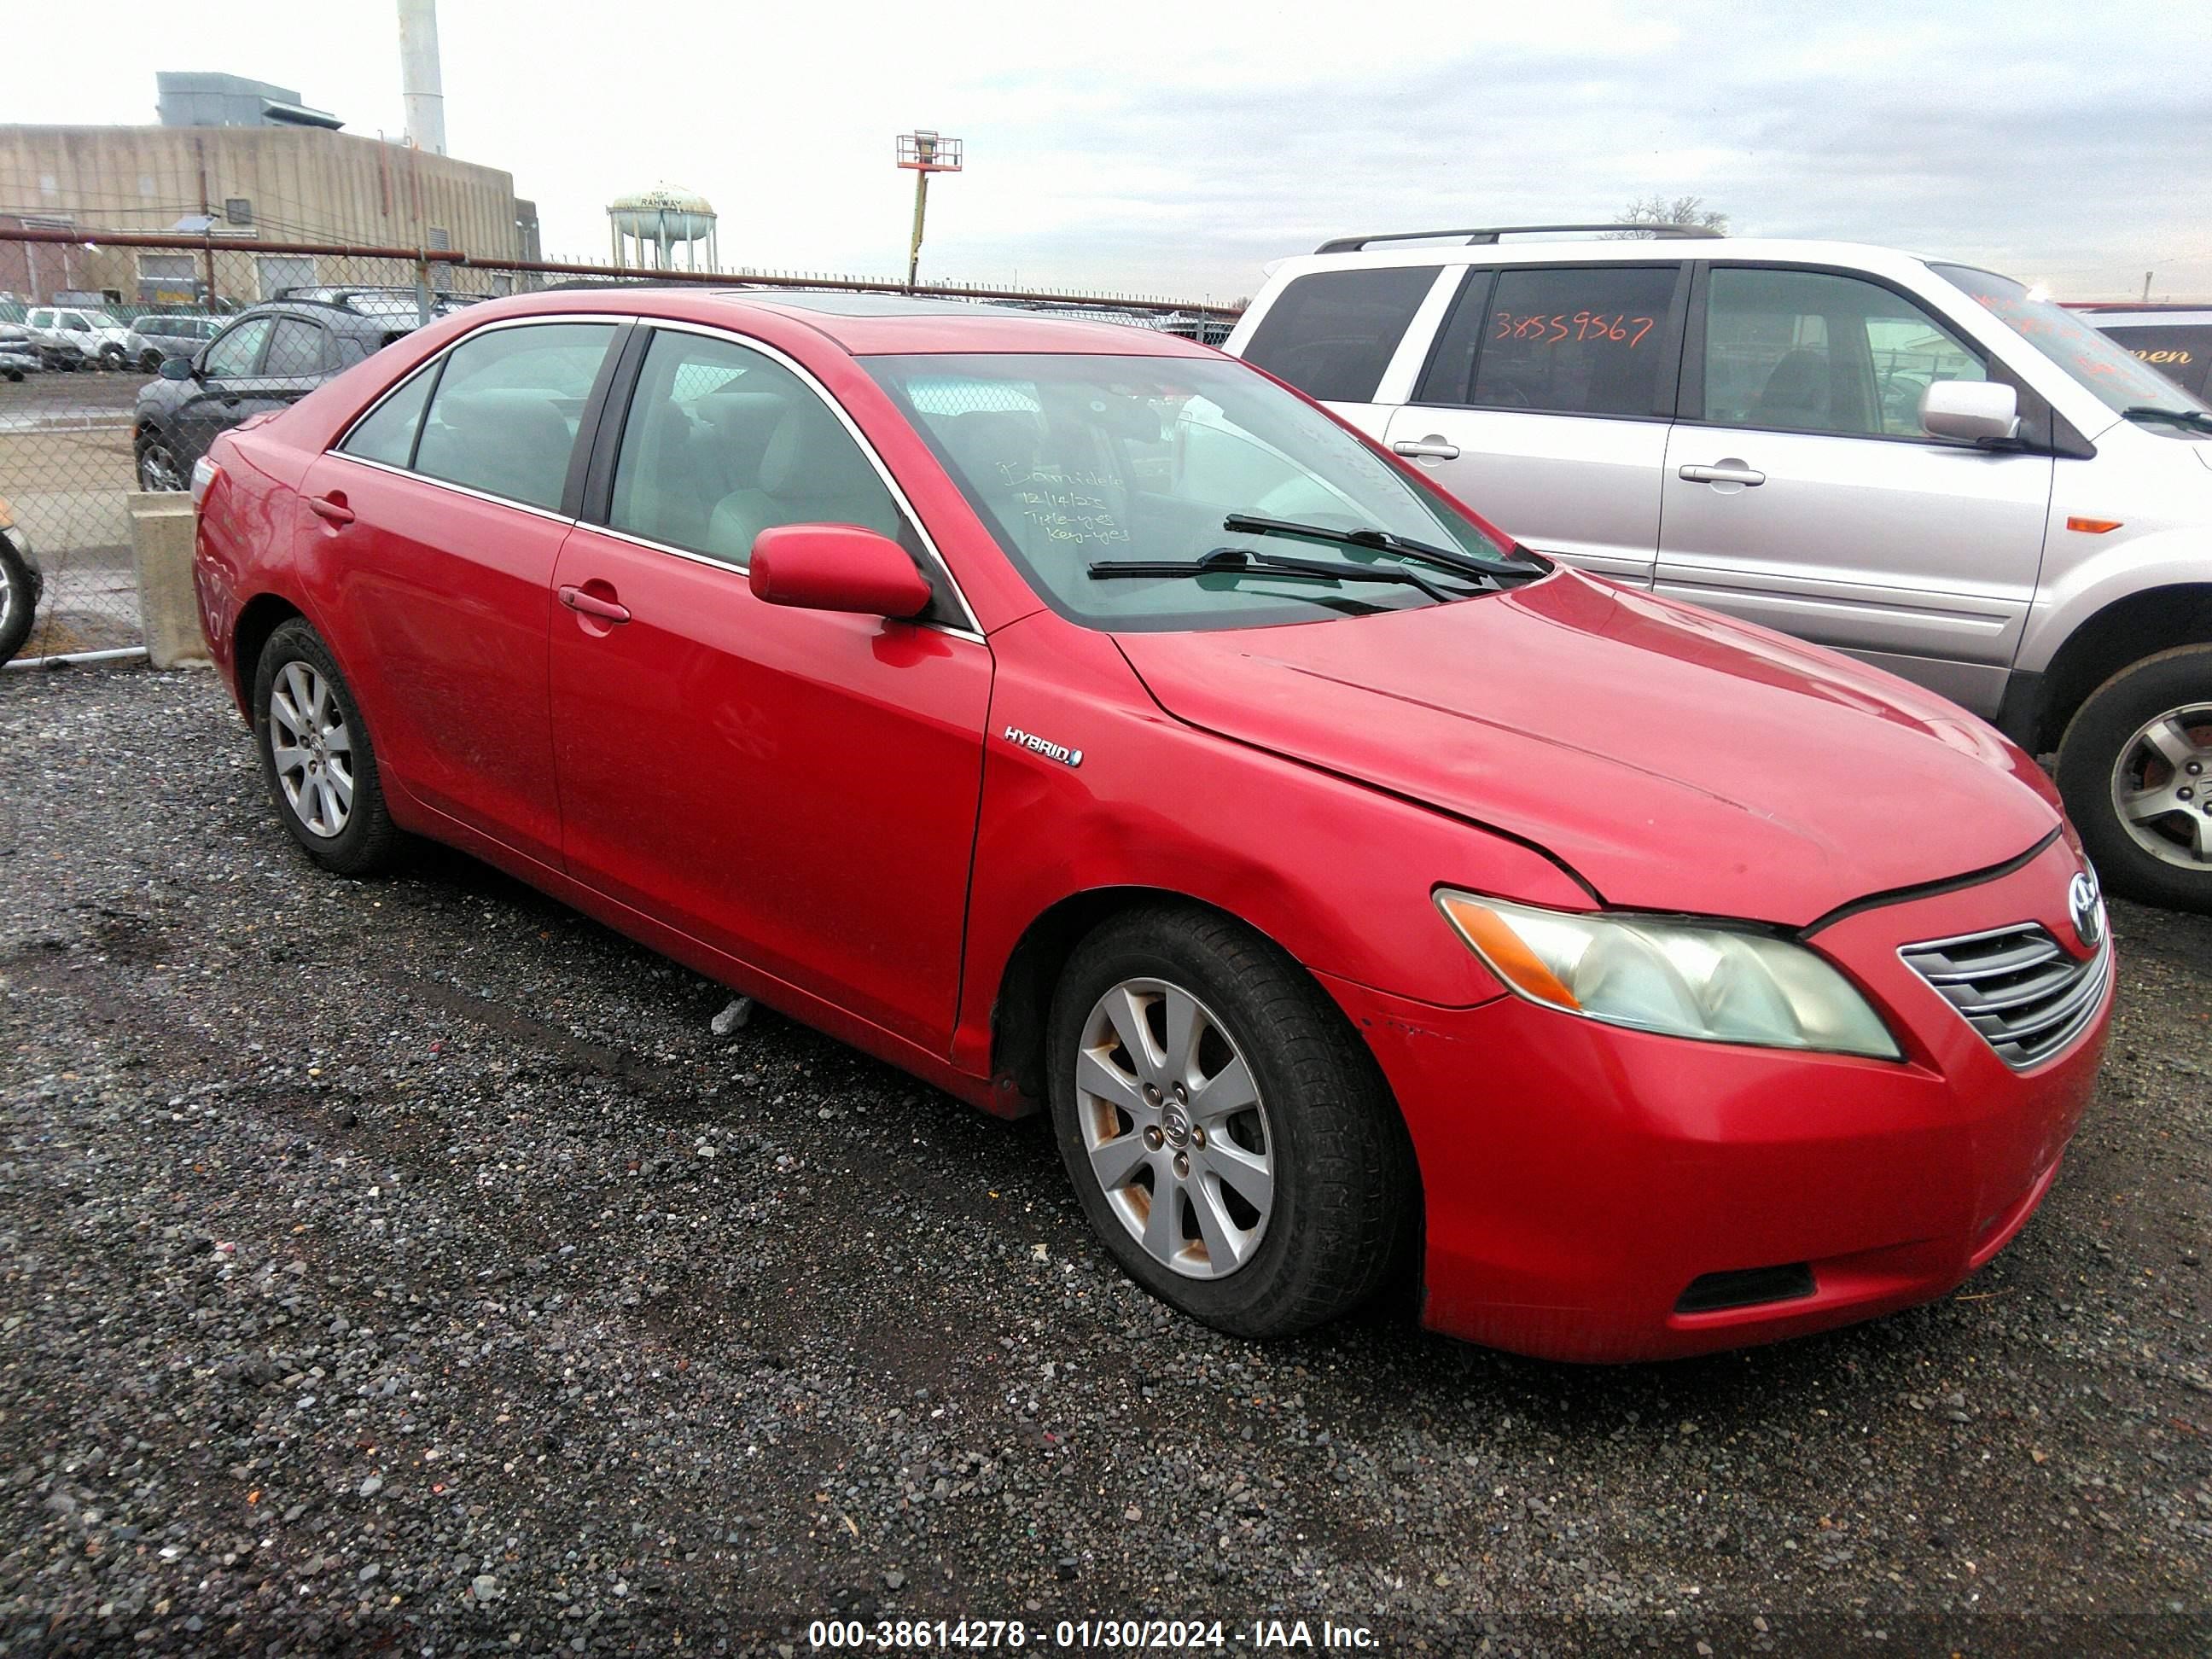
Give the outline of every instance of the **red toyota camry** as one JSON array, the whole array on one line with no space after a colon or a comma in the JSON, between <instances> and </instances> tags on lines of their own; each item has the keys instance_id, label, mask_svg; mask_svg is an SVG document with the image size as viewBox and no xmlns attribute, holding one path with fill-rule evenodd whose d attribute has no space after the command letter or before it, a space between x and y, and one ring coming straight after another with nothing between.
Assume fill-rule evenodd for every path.
<instances>
[{"instance_id":1,"label":"red toyota camry","mask_svg":"<svg viewBox=\"0 0 2212 1659\"><path fill-rule=\"evenodd\" d=\"M538 295L469 307L218 441L199 471L198 590L209 641L250 723L279 818L319 865L367 872L408 831L464 848L705 973L1001 1115L1048 1109L1076 1191L1104 1247L1141 1285L1200 1320L1255 1336L1310 1327L1413 1273L1433 1328L1525 1353L1596 1360L1678 1355L1832 1327L1939 1296L2006 1244L2045 1194L2094 1081L2113 976L2098 888L2051 789L2031 760L1956 707L1844 658L1552 565L1313 404L1255 369L1172 336L984 309L810 296L631 289Z\"/></svg>"}]
</instances>

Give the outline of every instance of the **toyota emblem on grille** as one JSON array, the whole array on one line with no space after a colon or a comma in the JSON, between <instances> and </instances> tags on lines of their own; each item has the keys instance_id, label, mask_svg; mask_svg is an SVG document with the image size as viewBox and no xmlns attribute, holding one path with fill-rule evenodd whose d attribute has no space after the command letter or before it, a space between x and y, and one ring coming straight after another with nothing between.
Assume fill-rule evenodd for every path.
<instances>
[{"instance_id":1,"label":"toyota emblem on grille","mask_svg":"<svg viewBox=\"0 0 2212 1659\"><path fill-rule=\"evenodd\" d=\"M2093 872L2085 870L2073 877L2069 891L2069 908L2073 927L2084 948L2094 950L2101 943L2104 929L2099 884Z\"/></svg>"}]
</instances>

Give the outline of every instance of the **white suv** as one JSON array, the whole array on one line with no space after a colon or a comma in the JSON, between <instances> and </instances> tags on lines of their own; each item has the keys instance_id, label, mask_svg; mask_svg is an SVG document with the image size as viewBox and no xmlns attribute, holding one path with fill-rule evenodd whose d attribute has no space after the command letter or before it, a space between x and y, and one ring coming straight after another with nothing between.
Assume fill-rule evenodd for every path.
<instances>
[{"instance_id":1,"label":"white suv","mask_svg":"<svg viewBox=\"0 0 2212 1659\"><path fill-rule=\"evenodd\" d=\"M1856 244L1720 238L1671 227L1647 240L1558 240L1576 227L1495 228L1346 239L1279 263L1224 347L1321 399L1534 549L1624 584L1712 608L1847 652L1950 696L2038 755L2053 750L2069 811L2112 889L2140 898L2212 912L2212 409L2080 319L2008 277L1953 263Z\"/></svg>"}]
</instances>

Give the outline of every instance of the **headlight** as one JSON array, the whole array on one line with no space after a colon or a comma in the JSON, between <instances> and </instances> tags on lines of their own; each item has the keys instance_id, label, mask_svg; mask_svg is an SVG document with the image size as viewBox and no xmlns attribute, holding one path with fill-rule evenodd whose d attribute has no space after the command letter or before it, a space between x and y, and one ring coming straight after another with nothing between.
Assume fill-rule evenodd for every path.
<instances>
[{"instance_id":1,"label":"headlight","mask_svg":"<svg viewBox=\"0 0 2212 1659\"><path fill-rule=\"evenodd\" d=\"M1436 895L1439 909L1465 940L1514 992L1534 1002L1603 1022L1695 1039L1899 1059L1901 1052L1879 1017L1844 977L1813 951L1783 939L1726 927L1612 914L1558 913L1444 889Z\"/></svg>"}]
</instances>

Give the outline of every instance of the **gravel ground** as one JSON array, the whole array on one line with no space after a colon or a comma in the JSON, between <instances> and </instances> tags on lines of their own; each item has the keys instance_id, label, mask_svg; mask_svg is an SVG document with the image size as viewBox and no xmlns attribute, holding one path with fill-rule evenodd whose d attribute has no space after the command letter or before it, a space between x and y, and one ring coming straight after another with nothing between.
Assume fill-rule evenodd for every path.
<instances>
[{"instance_id":1,"label":"gravel ground","mask_svg":"<svg viewBox=\"0 0 2212 1659\"><path fill-rule=\"evenodd\" d=\"M1943 1304L1833 1336L1668 1367L1583 1370L1525 1362L1423 1334L1392 1311L1273 1347L1216 1335L1135 1291L1092 1246L1041 1124L1000 1124L771 1013L717 1041L720 991L461 857L423 848L394 879L360 884L319 874L292 850L262 795L246 736L212 675L78 669L0 677L0 1651L805 1652L812 1619L1025 1619L1049 1648L1055 1621L1098 1615L1219 1618L1231 1645L1254 1650L1255 1619L1358 1626L1388 1652L2203 1652L2212 1646L2212 1346L2207 1340L2212 921L2119 906L2123 1003L2101 1091L2056 1192L2012 1249Z\"/></svg>"}]
</instances>

